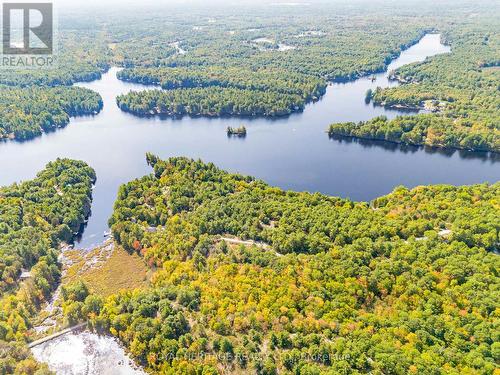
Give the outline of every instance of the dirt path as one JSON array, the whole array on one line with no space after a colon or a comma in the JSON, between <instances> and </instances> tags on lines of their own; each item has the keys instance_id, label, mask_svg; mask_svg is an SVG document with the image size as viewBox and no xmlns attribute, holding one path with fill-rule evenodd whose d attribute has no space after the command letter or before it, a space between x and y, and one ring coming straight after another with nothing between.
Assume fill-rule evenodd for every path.
<instances>
[{"instance_id":1,"label":"dirt path","mask_svg":"<svg viewBox=\"0 0 500 375\"><path fill-rule=\"evenodd\" d=\"M265 250L274 251L275 255L279 257L283 256L283 254L277 252L273 250L273 249L269 244L261 242L250 240L243 240L236 238L224 237L219 238L223 241L234 244L241 244L247 246L255 246L261 248Z\"/></svg>"}]
</instances>

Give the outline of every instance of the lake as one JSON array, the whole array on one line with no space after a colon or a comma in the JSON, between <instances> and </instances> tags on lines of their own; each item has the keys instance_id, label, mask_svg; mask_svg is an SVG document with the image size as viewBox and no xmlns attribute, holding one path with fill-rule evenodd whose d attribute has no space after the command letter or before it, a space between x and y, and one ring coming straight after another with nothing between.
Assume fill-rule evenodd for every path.
<instances>
[{"instance_id":1,"label":"lake","mask_svg":"<svg viewBox=\"0 0 500 375\"><path fill-rule=\"evenodd\" d=\"M60 375L93 375L97 374L104 375L145 375L145 372L136 366L120 345L117 339L107 336L100 336L94 333L87 331L77 332L69 333L32 348L33 355L38 361L47 363L50 369Z\"/></svg>"},{"instance_id":2,"label":"lake","mask_svg":"<svg viewBox=\"0 0 500 375\"><path fill-rule=\"evenodd\" d=\"M484 153L429 150L380 142L355 141L347 139L329 139L326 132L328 125L334 122L367 120L376 116L385 115L390 118L407 113L366 104L364 100L368 88L385 87L398 84L387 79L388 73L377 74L374 81L369 77L346 83L331 84L322 99L306 106L303 112L279 119L197 118L168 119L135 117L120 110L114 101L117 95L134 90L150 89L144 86L120 81L116 78L117 68L112 68L100 80L78 85L100 92L104 102L103 112L95 116L74 118L67 127L26 142L11 141L0 144L0 162L3 167L0 176L0 186L31 178L50 161L58 157L67 157L87 161L96 171L98 179L93 194L92 214L78 246L86 249L102 242L119 185L151 172L145 161L145 152L152 152L163 158L171 156L187 156L213 162L221 168L234 172L255 176L281 188L322 193L359 200L369 200L392 191L396 185L412 186L443 183L456 185L499 181L500 177L500 157ZM429 34L393 61L388 70L437 54L450 52L450 48L441 44L439 34ZM237 127L243 124L247 127L247 138L228 138L225 131L228 126Z\"/></svg>"}]
</instances>

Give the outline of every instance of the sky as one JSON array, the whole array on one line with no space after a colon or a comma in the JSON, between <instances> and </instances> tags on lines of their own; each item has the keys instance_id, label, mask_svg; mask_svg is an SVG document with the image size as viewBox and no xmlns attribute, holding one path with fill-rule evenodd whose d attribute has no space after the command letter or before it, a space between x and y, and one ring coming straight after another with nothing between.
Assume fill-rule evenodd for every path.
<instances>
[{"instance_id":1,"label":"sky","mask_svg":"<svg viewBox=\"0 0 500 375\"><path fill-rule=\"evenodd\" d=\"M217 8L226 7L234 9L243 6L257 7L264 6L274 6L279 5L288 7L305 6L309 6L316 3L329 3L342 2L346 3L367 1L371 0L39 0L42 1L51 1L59 10L63 12L67 10L74 12L79 10L83 11L104 9L107 10L115 8L120 10L158 8L166 9L171 8L197 8L204 9L212 7ZM396 0L386 0L390 2Z\"/></svg>"},{"instance_id":2,"label":"sky","mask_svg":"<svg viewBox=\"0 0 500 375\"><path fill-rule=\"evenodd\" d=\"M134 9L143 10L158 8L166 9L170 8L196 8L201 9L226 7L234 9L243 6L255 7L277 5L292 7L323 5L331 6L339 3L350 7L367 3L372 7L379 3L386 7L399 6L405 3L409 6L440 5L447 4L455 6L460 3L475 4L487 4L496 2L499 0L30 0L30 2L45 2L50 1L55 4L56 9L64 13L65 9L74 13L80 11L98 11L99 9L106 10L117 10L126 11ZM9 0L23 2L26 0Z\"/></svg>"},{"instance_id":3,"label":"sky","mask_svg":"<svg viewBox=\"0 0 500 375\"><path fill-rule=\"evenodd\" d=\"M309 3L316 0L55 0L54 2L58 4L58 6L66 8L67 7L76 8L80 7L105 6L111 7L118 6L142 6L157 5L166 6L173 5L177 6L182 5L206 5L210 4L219 5L233 5L244 4L248 5L261 3L262 4L283 3L289 5L295 3L300 4Z\"/></svg>"}]
</instances>

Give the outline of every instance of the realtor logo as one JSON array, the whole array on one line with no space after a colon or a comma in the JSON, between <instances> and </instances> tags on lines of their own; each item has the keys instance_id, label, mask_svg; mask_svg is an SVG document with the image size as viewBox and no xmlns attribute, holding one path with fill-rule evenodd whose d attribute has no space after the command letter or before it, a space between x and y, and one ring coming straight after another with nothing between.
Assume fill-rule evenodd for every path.
<instances>
[{"instance_id":1,"label":"realtor logo","mask_svg":"<svg viewBox=\"0 0 500 375\"><path fill-rule=\"evenodd\" d=\"M49 55L53 53L54 32L53 27L54 22L53 17L53 8L52 3L3 3L2 9L3 33L3 55Z\"/></svg>"}]
</instances>

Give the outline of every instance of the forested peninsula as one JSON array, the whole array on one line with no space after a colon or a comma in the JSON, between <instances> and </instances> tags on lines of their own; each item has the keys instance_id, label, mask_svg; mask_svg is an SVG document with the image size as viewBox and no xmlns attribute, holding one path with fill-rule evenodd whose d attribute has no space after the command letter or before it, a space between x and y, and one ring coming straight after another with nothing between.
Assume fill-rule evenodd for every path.
<instances>
[{"instance_id":1,"label":"forested peninsula","mask_svg":"<svg viewBox=\"0 0 500 375\"><path fill-rule=\"evenodd\" d=\"M103 103L99 94L88 89L77 87L41 87L35 86L22 88L6 86L0 86L0 138L12 138L18 140L24 140L33 138L41 134L68 125L70 116L97 114L102 109Z\"/></svg>"},{"instance_id":2,"label":"forested peninsula","mask_svg":"<svg viewBox=\"0 0 500 375\"><path fill-rule=\"evenodd\" d=\"M117 104L123 111L142 116L154 115L181 116L185 115L214 117L231 115L236 116L263 116L274 117L287 115L304 108L304 99L297 95L283 94L276 92L257 92L253 90L244 90L232 88L224 89L217 87L186 89L162 91L158 90L150 90L139 92L132 92L117 97Z\"/></svg>"},{"instance_id":3,"label":"forested peninsula","mask_svg":"<svg viewBox=\"0 0 500 375\"><path fill-rule=\"evenodd\" d=\"M326 82L321 79L301 74L265 69L254 71L248 69L234 68L208 67L202 69L194 68L149 68L127 69L118 72L118 78L127 81L145 84L160 85L165 91L131 93L118 97L117 101L120 108L125 111L140 115L156 114L178 116L186 114L194 116L198 115L213 116L233 115L248 116L283 116L303 109L308 101L319 99L326 92Z\"/></svg>"},{"instance_id":4,"label":"forested peninsula","mask_svg":"<svg viewBox=\"0 0 500 375\"><path fill-rule=\"evenodd\" d=\"M117 336L140 363L153 372L197 372L211 374L249 369L265 374L289 371L296 373L368 372L391 373L493 373L500 349L495 334L499 279L496 271L500 266L497 254L499 243L498 211L500 186L484 184L471 186L423 186L410 190L399 186L391 194L368 202L358 202L317 194L284 191L249 177L227 173L210 164L183 158L173 158L163 161L151 154L146 157L155 173L122 185L110 222L114 239L130 252L140 254L156 272L150 288L123 292L107 298L85 292L81 285L65 299L64 309L71 322L86 320L93 329Z\"/></svg>"}]
</instances>

